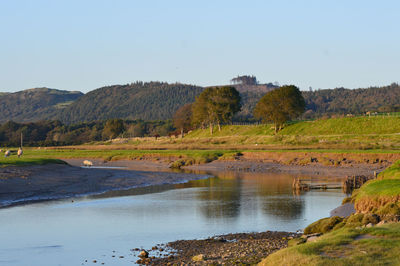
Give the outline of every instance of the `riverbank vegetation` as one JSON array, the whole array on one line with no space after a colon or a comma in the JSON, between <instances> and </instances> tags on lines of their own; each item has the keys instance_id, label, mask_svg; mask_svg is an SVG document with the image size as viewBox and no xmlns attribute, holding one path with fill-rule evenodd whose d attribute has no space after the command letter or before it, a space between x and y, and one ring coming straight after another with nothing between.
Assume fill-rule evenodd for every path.
<instances>
[{"instance_id":1,"label":"riverbank vegetation","mask_svg":"<svg viewBox=\"0 0 400 266\"><path fill-rule=\"evenodd\" d=\"M259 265L349 265L400 265L400 259L398 252L400 245L400 223L396 223L368 228L343 228L322 236L317 241L294 246L284 249L272 254L262 261Z\"/></svg>"},{"instance_id":2,"label":"riverbank vegetation","mask_svg":"<svg viewBox=\"0 0 400 266\"><path fill-rule=\"evenodd\" d=\"M59 159L49 158L43 158L41 157L37 158L29 156L28 157L20 158L15 157L11 158L1 158L0 161L0 167L15 166L24 166L52 164L66 164L65 162Z\"/></svg>"},{"instance_id":3,"label":"riverbank vegetation","mask_svg":"<svg viewBox=\"0 0 400 266\"><path fill-rule=\"evenodd\" d=\"M398 253L400 246L400 166L400 160L378 175L377 179L369 181L353 192L350 201L354 203L357 213L346 218L338 217L325 218L315 222L305 229L305 234L316 233L324 235L311 241L292 241L292 246L272 254L260 263L260 265L292 265L296 264L309 265L375 265L379 264L386 265L396 265L400 264Z\"/></svg>"}]
</instances>

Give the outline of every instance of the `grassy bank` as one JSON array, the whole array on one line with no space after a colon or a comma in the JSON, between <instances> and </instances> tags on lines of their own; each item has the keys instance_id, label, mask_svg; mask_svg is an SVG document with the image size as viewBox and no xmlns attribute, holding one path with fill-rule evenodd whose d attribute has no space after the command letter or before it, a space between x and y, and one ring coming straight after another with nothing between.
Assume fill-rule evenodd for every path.
<instances>
[{"instance_id":1,"label":"grassy bank","mask_svg":"<svg viewBox=\"0 0 400 266\"><path fill-rule=\"evenodd\" d=\"M356 210L360 212L375 212L387 204L391 203L398 204L400 199L400 160L399 160L380 174L376 180L372 180L363 185L361 188L355 191L352 196L352 199L355 205Z\"/></svg>"},{"instance_id":2,"label":"grassy bank","mask_svg":"<svg viewBox=\"0 0 400 266\"><path fill-rule=\"evenodd\" d=\"M1 157L0 160L0 166L19 165L29 165L51 163L60 163L62 159L69 159L73 158L86 159L100 159L108 161L123 160L141 160L145 159L154 160L164 160L172 163L179 161L179 165L177 167L189 164L196 164L205 163L222 158L231 159L238 153L234 151L202 150L129 150L107 149L80 149L75 147L71 149L63 148L65 149L51 148L47 149L29 148L24 149L24 155L19 159L15 154L7 158Z\"/></svg>"},{"instance_id":3,"label":"grassy bank","mask_svg":"<svg viewBox=\"0 0 400 266\"><path fill-rule=\"evenodd\" d=\"M49 158L36 158L28 156L28 157L19 158L15 157L7 158L1 158L0 161L0 167L13 166L18 166L35 165L56 164L65 164L65 162L61 160L57 159Z\"/></svg>"},{"instance_id":4,"label":"grassy bank","mask_svg":"<svg viewBox=\"0 0 400 266\"><path fill-rule=\"evenodd\" d=\"M305 165L315 163L331 166L348 165L361 163L380 164L389 164L400 158L400 151L394 150L320 150L316 149L302 150L195 150L139 150L127 145L122 147L117 145L92 145L88 146L79 146L60 148L53 147L49 148L25 148L23 157L19 159L14 155L8 158L0 157L0 165L21 165L26 164L30 161L35 165L35 160L38 162L53 159L69 159L73 158L88 159L100 159L108 161L123 160L161 160L171 164L175 167L179 167L187 165L207 163L216 160L234 160L239 158L252 161L276 162L282 164Z\"/></svg>"},{"instance_id":5,"label":"grassy bank","mask_svg":"<svg viewBox=\"0 0 400 266\"><path fill-rule=\"evenodd\" d=\"M277 135L307 135L311 136L332 135L373 135L378 134L380 135L400 133L400 117L348 117L344 118L338 118L324 119L309 121L303 121L291 123L282 129ZM197 130L188 135L189 138L206 137L217 137L241 135L242 136L253 136L274 135L273 125L252 125L248 126L224 126L221 131L216 130L212 136L209 130Z\"/></svg>"},{"instance_id":6,"label":"grassy bank","mask_svg":"<svg viewBox=\"0 0 400 266\"><path fill-rule=\"evenodd\" d=\"M377 227L357 229L343 228L323 236L317 241L309 243L298 245L284 249L272 254L260 263L260 265L341 265L400 265L400 259L398 253L400 246L400 223L394 223Z\"/></svg>"},{"instance_id":7,"label":"grassy bank","mask_svg":"<svg viewBox=\"0 0 400 266\"><path fill-rule=\"evenodd\" d=\"M398 254L400 247L400 160L380 174L376 180L367 181L360 189L353 191L351 199L355 204L357 213L346 218L336 217L322 219L313 223L305 229L305 233L324 233L316 241L303 243L298 240L293 240L291 247L279 251L262 260L261 265L332 265L400 265L400 260Z\"/></svg>"}]
</instances>

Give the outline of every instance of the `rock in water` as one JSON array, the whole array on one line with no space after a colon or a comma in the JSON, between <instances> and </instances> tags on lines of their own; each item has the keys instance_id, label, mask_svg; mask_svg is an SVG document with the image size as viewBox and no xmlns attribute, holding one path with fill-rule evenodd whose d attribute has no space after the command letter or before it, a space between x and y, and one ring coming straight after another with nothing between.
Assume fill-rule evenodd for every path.
<instances>
[{"instance_id":1,"label":"rock in water","mask_svg":"<svg viewBox=\"0 0 400 266\"><path fill-rule=\"evenodd\" d=\"M139 253L138 257L143 258L148 258L149 253L145 250L143 250Z\"/></svg>"}]
</instances>

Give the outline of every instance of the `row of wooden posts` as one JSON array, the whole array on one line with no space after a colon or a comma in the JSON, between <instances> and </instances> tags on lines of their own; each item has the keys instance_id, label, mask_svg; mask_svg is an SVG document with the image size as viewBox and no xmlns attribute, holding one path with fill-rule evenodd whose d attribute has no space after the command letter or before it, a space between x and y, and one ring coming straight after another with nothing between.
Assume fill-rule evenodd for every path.
<instances>
[{"instance_id":1,"label":"row of wooden posts","mask_svg":"<svg viewBox=\"0 0 400 266\"><path fill-rule=\"evenodd\" d=\"M377 175L375 171L373 176L366 176L362 175L348 176L343 180L341 182L337 181L333 181L329 178L325 179L317 178L319 179L305 178L294 178L293 180L292 187L294 191L306 191L318 189L322 190L333 189L342 189L344 193L349 193L353 190L362 186L366 182L371 179L375 179Z\"/></svg>"}]
</instances>

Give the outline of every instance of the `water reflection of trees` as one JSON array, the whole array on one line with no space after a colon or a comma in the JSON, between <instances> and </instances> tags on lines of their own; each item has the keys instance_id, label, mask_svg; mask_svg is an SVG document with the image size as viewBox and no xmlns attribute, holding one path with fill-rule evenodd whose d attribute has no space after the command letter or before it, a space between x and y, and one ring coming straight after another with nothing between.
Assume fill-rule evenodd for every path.
<instances>
[{"instance_id":1,"label":"water reflection of trees","mask_svg":"<svg viewBox=\"0 0 400 266\"><path fill-rule=\"evenodd\" d=\"M212 178L204 180L200 180L196 181L196 184L204 187L208 187L208 189L204 189L197 192L197 198L200 199L200 204L199 208L201 212L205 217L210 218L234 218L238 217L240 213L241 191L241 181L240 177L233 175L225 176L227 175L223 174L218 174L218 178Z\"/></svg>"},{"instance_id":2,"label":"water reflection of trees","mask_svg":"<svg viewBox=\"0 0 400 266\"><path fill-rule=\"evenodd\" d=\"M241 208L245 208L246 215L251 215L261 209L265 214L279 217L285 219L295 219L300 218L304 210L304 201L299 197L292 195L292 186L293 176L289 175L241 172L219 172L214 174L218 178L213 178L195 181L194 186L207 188L197 192L197 198L201 200L199 209L204 216L208 218L234 218L240 216ZM259 200L254 200L256 195Z\"/></svg>"},{"instance_id":3,"label":"water reflection of trees","mask_svg":"<svg viewBox=\"0 0 400 266\"><path fill-rule=\"evenodd\" d=\"M300 218L304 210L304 202L300 197L292 195L292 185L293 177L292 175L278 174L256 174L255 178L257 179L259 185L258 188L258 194L260 197L262 204L262 209L265 214L270 215L276 216L285 219L295 219Z\"/></svg>"}]
</instances>

